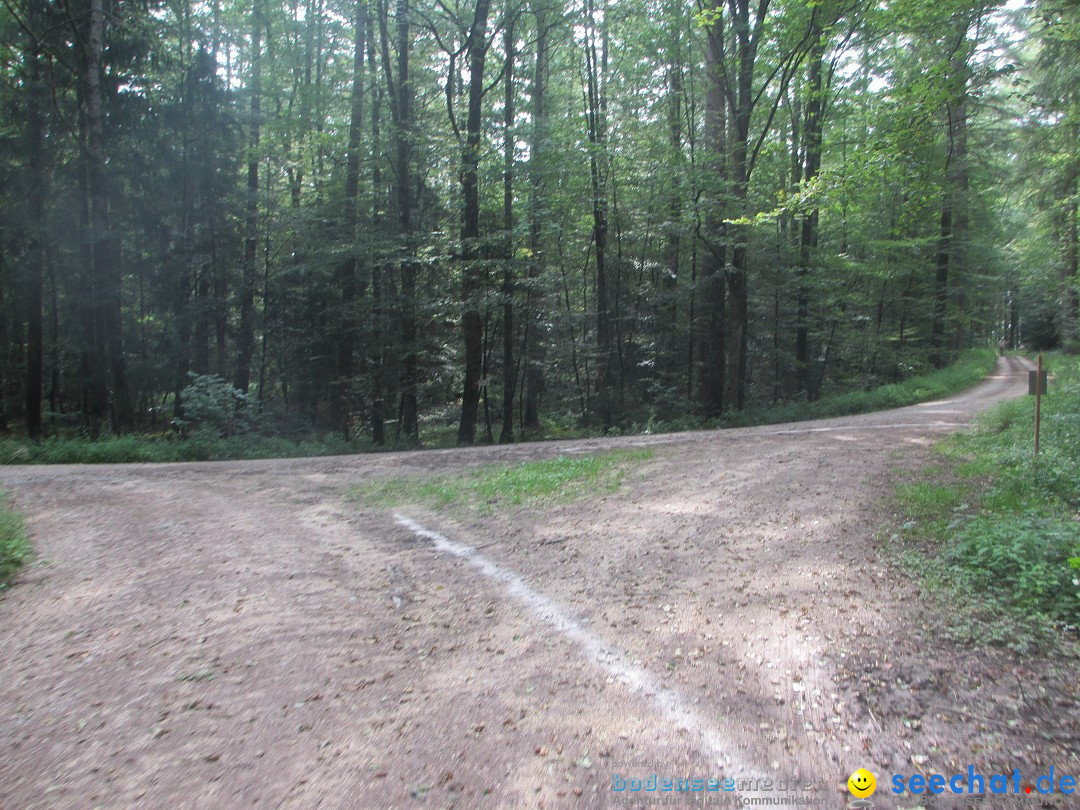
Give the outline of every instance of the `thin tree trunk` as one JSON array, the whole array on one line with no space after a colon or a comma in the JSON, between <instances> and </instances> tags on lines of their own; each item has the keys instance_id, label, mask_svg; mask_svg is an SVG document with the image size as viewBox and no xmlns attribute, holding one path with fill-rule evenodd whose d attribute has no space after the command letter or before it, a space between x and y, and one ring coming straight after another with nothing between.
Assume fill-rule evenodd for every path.
<instances>
[{"instance_id":1,"label":"thin tree trunk","mask_svg":"<svg viewBox=\"0 0 1080 810\"><path fill-rule=\"evenodd\" d=\"M1066 157L1068 161L1062 191L1064 221L1063 226L1061 273L1064 290L1062 298L1062 336L1065 350L1073 353L1080 352L1080 262L1080 164L1080 118L1077 114L1080 110L1079 94L1074 90L1072 101L1073 116L1069 125L1070 151Z\"/></svg>"},{"instance_id":2,"label":"thin tree trunk","mask_svg":"<svg viewBox=\"0 0 1080 810\"><path fill-rule=\"evenodd\" d=\"M502 422L499 443L510 443L514 442L513 417L514 394L517 382L513 351L514 339L514 289L513 266L514 252L513 229L513 185L514 151L513 129L514 113L514 66L515 54L514 31L514 18L508 1L504 37L505 44L503 149L504 153L503 192L503 227L505 234L502 295L503 299L503 379Z\"/></svg>"},{"instance_id":3,"label":"thin tree trunk","mask_svg":"<svg viewBox=\"0 0 1080 810\"><path fill-rule=\"evenodd\" d=\"M8 273L5 263L4 241L0 240L0 434L6 434L10 431L9 420L9 399L13 399L15 384L13 378L15 373L10 362L8 353L11 347L17 344L18 318L9 316L6 303ZM0 219L0 229L4 222Z\"/></svg>"},{"instance_id":4,"label":"thin tree trunk","mask_svg":"<svg viewBox=\"0 0 1080 810\"><path fill-rule=\"evenodd\" d=\"M27 70L26 189L27 218L30 230L26 258L26 303L27 341L25 406L26 434L33 439L40 437L42 425L42 399L44 366L43 319L43 292L46 257L40 230L44 221L45 197L47 193L44 150L45 126L44 118L45 90L39 34L44 28L42 3L30 2L27 21L31 32L25 54Z\"/></svg>"},{"instance_id":5,"label":"thin tree trunk","mask_svg":"<svg viewBox=\"0 0 1080 810\"><path fill-rule=\"evenodd\" d=\"M470 73L466 135L462 156L463 224L462 228L463 330L465 353L465 371L463 387L461 416L458 434L458 445L466 445L474 443L480 391L482 364L483 322L480 311L483 276L480 263L483 253L480 244L480 212L478 171L480 155L484 63L487 49L486 29L491 0L477 0L472 27L469 36L468 56Z\"/></svg>"},{"instance_id":6,"label":"thin tree trunk","mask_svg":"<svg viewBox=\"0 0 1080 810\"><path fill-rule=\"evenodd\" d=\"M88 400L92 429L96 429L100 419L109 413L115 431L130 427L130 403L123 350L121 280L118 245L110 223L104 139L103 93L101 83L106 21L102 0L89 0L86 38L83 51L81 92L86 201L90 243L89 258L94 294L92 306L96 349Z\"/></svg>"},{"instance_id":7,"label":"thin tree trunk","mask_svg":"<svg viewBox=\"0 0 1080 810\"><path fill-rule=\"evenodd\" d=\"M411 164L412 112L413 89L410 74L411 26L409 0L396 0L397 74L395 83L390 62L385 2L380 1L380 23L384 73L386 77L394 128L393 137L396 199L398 219L398 231L404 256L400 263L401 280L398 298L401 336L403 352L399 368L400 398L398 413L398 434L411 441L418 440L418 369L416 315L416 286L415 237L413 233L413 201Z\"/></svg>"},{"instance_id":8,"label":"thin tree trunk","mask_svg":"<svg viewBox=\"0 0 1080 810\"><path fill-rule=\"evenodd\" d=\"M613 378L615 361L607 262L608 232L607 163L606 148L606 104L604 98L604 69L607 60L605 39L598 57L596 45L596 9L593 0L588 0L589 23L585 48L587 88L586 108L590 149L590 171L592 198L594 260L596 268L596 289L597 357L596 392L601 423L605 429L612 427L614 419L613 389L618 382Z\"/></svg>"},{"instance_id":9,"label":"thin tree trunk","mask_svg":"<svg viewBox=\"0 0 1080 810\"><path fill-rule=\"evenodd\" d=\"M699 389L703 414L707 419L721 415L724 405L724 384L726 367L725 338L726 293L724 279L727 251L724 217L723 189L726 184L727 108L728 87L723 63L725 34L722 0L717 0L706 34L706 80L704 149L706 166L711 170L708 187L703 193L706 208L703 220L701 272L702 286L702 326L699 330L701 373Z\"/></svg>"},{"instance_id":10,"label":"thin tree trunk","mask_svg":"<svg viewBox=\"0 0 1080 810\"><path fill-rule=\"evenodd\" d=\"M377 258L371 264L372 325L369 358L371 373L371 421L372 441L377 447L385 443L386 398L385 385L385 368L386 348L383 343L386 337L383 286L383 263ZM374 21L367 15L367 33L368 67L372 82L371 121L371 140L373 154L379 149L381 122L380 100L376 92L377 70L375 48ZM380 164L379 160L372 160L370 214L372 231L377 232L381 225L381 213L383 189Z\"/></svg>"},{"instance_id":11,"label":"thin tree trunk","mask_svg":"<svg viewBox=\"0 0 1080 810\"><path fill-rule=\"evenodd\" d=\"M816 206L803 214L800 233L797 280L796 361L796 380L798 391L811 399L809 333L809 298L808 279L817 246L819 211ZM802 176L803 189L816 178L820 168L822 144L823 84L824 36L816 9L811 29L812 42L807 85L806 114L804 132L804 154Z\"/></svg>"},{"instance_id":12,"label":"thin tree trunk","mask_svg":"<svg viewBox=\"0 0 1080 810\"><path fill-rule=\"evenodd\" d=\"M730 5L734 11L733 28L736 39L736 81L733 126L733 138L730 143L732 164L732 192L736 208L741 214L745 210L750 178L749 134L754 102L753 80L758 37L750 33L749 0L731 0ZM727 408L741 409L744 403L746 372L746 348L748 325L748 251L749 229L745 224L738 224L731 227L732 245L731 265L728 269L725 323L726 374L724 400Z\"/></svg>"},{"instance_id":13,"label":"thin tree trunk","mask_svg":"<svg viewBox=\"0 0 1080 810\"><path fill-rule=\"evenodd\" d=\"M63 408L61 393L61 378L59 296L55 268L50 251L46 249L45 257L50 291L49 325L50 339L50 369L49 410L54 414L62 412Z\"/></svg>"},{"instance_id":14,"label":"thin tree trunk","mask_svg":"<svg viewBox=\"0 0 1080 810\"><path fill-rule=\"evenodd\" d=\"M525 357L525 377L523 430L539 430L539 405L543 389L543 367L546 345L545 317L540 305L543 270L542 241L542 172L541 155L545 138L546 108L544 102L544 93L548 59L548 32L546 0L540 0L535 9L537 31L536 54L531 98L532 130L529 158L529 176L530 204L528 281L526 290L527 310L523 353Z\"/></svg>"},{"instance_id":15,"label":"thin tree trunk","mask_svg":"<svg viewBox=\"0 0 1080 810\"><path fill-rule=\"evenodd\" d=\"M933 310L931 327L930 360L935 367L940 368L948 364L951 355L945 345L945 334L948 326L950 285L962 269L968 217L966 212L968 187L967 152L967 121L968 61L969 41L966 32L971 21L964 15L958 24L960 28L956 45L949 59L949 77L952 90L946 105L947 129L946 165L935 272Z\"/></svg>"},{"instance_id":16,"label":"thin tree trunk","mask_svg":"<svg viewBox=\"0 0 1080 810\"><path fill-rule=\"evenodd\" d=\"M350 123L347 149L343 223L350 250L339 268L338 282L341 298L341 305L337 353L337 378L332 401L331 423L348 440L351 431L352 387L356 327L353 305L356 294L356 274L359 246L358 217L361 137L364 116L365 50L365 38L367 26L367 0L356 0Z\"/></svg>"},{"instance_id":17,"label":"thin tree trunk","mask_svg":"<svg viewBox=\"0 0 1080 810\"><path fill-rule=\"evenodd\" d=\"M666 67L667 75L667 103L670 162L668 221L664 236L664 260L658 292L660 300L657 310L657 366L661 369L674 371L677 367L678 331L675 327L679 320L678 303L679 279L683 254L682 221L684 191L682 176L683 142L683 115L682 102L684 90L683 74L684 70L681 42L681 15L676 4L674 9L668 8L667 13L675 16L669 38L671 51Z\"/></svg>"},{"instance_id":18,"label":"thin tree trunk","mask_svg":"<svg viewBox=\"0 0 1080 810\"><path fill-rule=\"evenodd\" d=\"M250 120L249 124L245 237L241 285L239 293L239 328L237 338L237 361L234 386L246 394L250 386L251 370L255 346L255 291L257 282L258 208L259 186L259 151L261 120L261 38L264 25L263 13L260 0L255 0L251 20L251 33Z\"/></svg>"},{"instance_id":19,"label":"thin tree trunk","mask_svg":"<svg viewBox=\"0 0 1080 810\"><path fill-rule=\"evenodd\" d=\"M413 232L413 195L411 169L412 110L413 89L410 67L411 32L409 0L399 0L397 7L398 63L398 98L400 121L396 131L399 224L404 242L405 258L401 265L402 337L405 350L401 366L401 404L399 426L399 433L413 441L418 440L418 355L416 319L416 281L417 265L414 258L415 240Z\"/></svg>"}]
</instances>

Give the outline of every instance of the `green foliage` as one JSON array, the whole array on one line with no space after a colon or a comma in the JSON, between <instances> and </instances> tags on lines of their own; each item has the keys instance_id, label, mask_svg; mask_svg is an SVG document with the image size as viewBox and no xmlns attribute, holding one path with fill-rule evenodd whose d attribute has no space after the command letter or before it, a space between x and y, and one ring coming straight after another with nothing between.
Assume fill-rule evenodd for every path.
<instances>
[{"instance_id":1,"label":"green foliage","mask_svg":"<svg viewBox=\"0 0 1080 810\"><path fill-rule=\"evenodd\" d=\"M293 440L279 437L235 436L224 438L201 434L189 438L127 435L94 441L83 438L52 438L35 442L8 440L0 440L0 464L77 464L209 461L236 459L281 458L352 454L369 448L366 443L346 441L338 435L330 434L316 438Z\"/></svg>"},{"instance_id":2,"label":"green foliage","mask_svg":"<svg viewBox=\"0 0 1080 810\"><path fill-rule=\"evenodd\" d=\"M200 429L190 436L171 434L153 436L127 435L92 440L81 437L57 437L34 441L0 439L0 464L73 464L200 461L338 455L377 450L412 449L414 444L394 441L392 433L386 446L375 448L367 440L345 440L337 433L298 439L253 434L255 418L230 416L229 401L235 401L236 388L209 376L201 387L194 388L197 415L207 414L206 429ZM739 412L712 423L685 415L664 420L651 416L610 433L648 434L718 427L771 424L859 413L906 405L952 394L978 382L992 366L995 354L987 350L966 352L954 366L881 388L828 397L812 403L798 403L768 410ZM569 439L590 437L598 434L572 414L545 417L539 434L530 439ZM429 417L421 421L421 437L424 447L453 447L457 428L452 422ZM220 435L230 427L237 433Z\"/></svg>"},{"instance_id":3,"label":"green foliage","mask_svg":"<svg viewBox=\"0 0 1080 810\"><path fill-rule=\"evenodd\" d=\"M497 464L487 465L463 475L389 479L353 489L350 493L351 498L382 506L394 506L405 503L426 503L439 508L470 507L486 513L504 507L555 501L561 502L612 492L619 488L629 465L652 458L652 450L646 449L621 451L591 456L564 456L509 465Z\"/></svg>"},{"instance_id":4,"label":"green foliage","mask_svg":"<svg viewBox=\"0 0 1080 810\"><path fill-rule=\"evenodd\" d=\"M893 536L917 542L922 550L906 552L907 563L955 609L952 634L966 641L1000 643L1023 653L1061 637L1061 629L1080 627L1080 358L1052 354L1044 360L1052 375L1048 393L1042 400L1041 454L1033 456L1034 397L1025 397L1003 404L981 418L976 430L951 439L940 448L950 465L927 480L901 486L898 501L905 520L902 531ZM945 479L958 476L962 483Z\"/></svg>"},{"instance_id":5,"label":"green foliage","mask_svg":"<svg viewBox=\"0 0 1080 810\"><path fill-rule=\"evenodd\" d=\"M977 345L999 326L1006 289L1018 303L1027 339L1042 320L1064 342L1059 276L1067 269L1064 182L1076 176L1076 69L1066 59L1076 28L1075 3L1046 0L1008 20L991 5L913 0L857 5L814 0L692 5L629 0L591 22L566 3L492 6L477 178L484 278L475 300L484 317L484 415L497 428L507 392L519 422L537 401L549 435L580 435L597 422L599 371L618 393L608 425L620 432L680 429L719 412L720 394L708 379L719 364L749 413L725 424L750 424L769 405L901 380L926 369L935 309L934 268L946 191L951 106L963 76L968 149L946 299L948 345ZM7 425L23 422L31 359L45 358L50 378L27 393L51 392L46 431L59 434L74 421L94 436L111 417L115 431L154 430L157 404L186 386L179 369L213 370L183 391L184 421L201 443L154 454L220 457L210 438L275 433L275 416L308 430L350 430L381 436L415 391L423 445L453 445L461 391L461 133L464 85L447 95L446 53L464 47L472 9L461 3L410 18L402 45L411 69L408 138L394 122L395 72L377 58L354 77L354 10L394 15L386 5L298 10L295 3L261 2L262 48L254 48L250 3L119 4L105 29L101 68L115 90L102 99L111 249L117 307L86 307L86 235L69 223L72 206L87 205L78 68L79 18L47 12L7 21L0 75L0 187L21 190L0 200L8 254L26 265L39 246L49 248L47 307L26 298L34 272L0 275L0 372ZM855 412L912 401L905 392L882 392L878 402L844 397L775 414L766 421ZM751 131L716 138L707 100L716 77L731 83L720 94L751 107L734 113ZM716 299L708 259L732 261L745 237L747 294ZM602 121L583 116L582 57L589 36L605 45L595 84L602 92ZM746 323L745 381L705 336L723 323ZM615 331L614 369L600 356L597 309L609 297ZM809 101L823 98L820 166L809 170ZM608 212L607 296L598 295L597 209ZM735 92L744 69L736 41L745 24L754 30L749 93ZM50 70L39 100L28 61L38 49ZM259 409L224 381L249 377ZM821 90L810 85L816 61L835 66ZM519 49L506 55L502 35L513 18ZM108 377L115 401L87 388L89 380ZM812 221L815 247L802 257L800 230ZM111 364L89 335L124 350ZM27 111L44 100L42 128L30 127ZM84 453L118 461L117 444ZM39 351L26 341L49 315ZM516 105L504 132L504 89ZM240 350L253 331L260 337L255 355ZM513 186L504 233L504 179ZM602 179L592 189L590 163L597 158ZM248 165L257 171L258 193L248 191ZM722 42L706 47L709 26ZM955 25L970 20L967 42Z\"/></svg>"},{"instance_id":6,"label":"green foliage","mask_svg":"<svg viewBox=\"0 0 1080 810\"><path fill-rule=\"evenodd\" d=\"M914 376L902 381L873 388L831 395L811 402L800 401L769 408L758 408L728 413L716 420L705 420L685 414L664 418L651 414L639 421L632 421L609 431L608 435L629 435L674 432L721 427L722 428L785 423L866 413L916 404L953 395L977 384L993 370L997 353L988 349L972 349L962 353L957 362L945 368ZM541 437L547 439L578 438L598 434L585 428L569 414L560 419L550 418L544 421Z\"/></svg>"},{"instance_id":7,"label":"green foliage","mask_svg":"<svg viewBox=\"0 0 1080 810\"><path fill-rule=\"evenodd\" d=\"M0 591L7 588L11 578L29 556L29 545L26 539L24 527L21 517L7 506L2 492L0 492Z\"/></svg>"},{"instance_id":8,"label":"green foliage","mask_svg":"<svg viewBox=\"0 0 1080 810\"><path fill-rule=\"evenodd\" d=\"M181 393L185 418L173 421L177 427L184 429L191 427L218 437L249 434L259 430L258 404L244 393L216 375L198 375L190 373L191 382Z\"/></svg>"},{"instance_id":9,"label":"green foliage","mask_svg":"<svg viewBox=\"0 0 1080 810\"><path fill-rule=\"evenodd\" d=\"M994 368L995 353L988 349L973 349L963 353L957 362L945 368L913 377L898 383L883 385L868 391L856 391L828 396L813 402L799 402L755 413L747 411L730 414L720 420L724 426L736 426L756 424L769 424L848 415L902 407L952 395L978 383Z\"/></svg>"},{"instance_id":10,"label":"green foliage","mask_svg":"<svg viewBox=\"0 0 1080 810\"><path fill-rule=\"evenodd\" d=\"M901 484L897 489L897 499L909 516L917 518L933 516L948 511L954 510L961 505L962 495L958 487L940 483L919 481L912 483Z\"/></svg>"},{"instance_id":11,"label":"green foliage","mask_svg":"<svg viewBox=\"0 0 1080 810\"><path fill-rule=\"evenodd\" d=\"M1004 604L1028 614L1040 614L1051 620L1074 626L1080 625L1080 583L1070 561L1080 555L1080 527L1075 521L1047 519L1028 514L1000 515L990 513L976 517L961 528L944 554L944 560L954 573L957 589L968 589L992 595Z\"/></svg>"}]
</instances>

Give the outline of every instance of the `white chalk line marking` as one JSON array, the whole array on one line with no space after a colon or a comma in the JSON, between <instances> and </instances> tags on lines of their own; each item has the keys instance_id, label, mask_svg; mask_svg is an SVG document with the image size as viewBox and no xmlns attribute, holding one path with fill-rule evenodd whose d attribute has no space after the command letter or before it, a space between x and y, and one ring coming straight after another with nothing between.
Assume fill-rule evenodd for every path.
<instances>
[{"instance_id":1,"label":"white chalk line marking","mask_svg":"<svg viewBox=\"0 0 1080 810\"><path fill-rule=\"evenodd\" d=\"M699 738L702 747L724 770L725 775L734 779L761 780L769 778L764 769L753 767L734 753L735 745L709 726L705 720L685 705L676 693L659 682L651 673L629 661L627 655L586 630L582 622L570 617L552 600L531 588L519 575L501 567L470 546L452 541L440 534L430 530L401 514L394 514L395 521L418 536L431 541L437 550L468 561L486 576L502 584L508 593L531 608L534 614L580 648L586 658L598 664L615 679L647 697L667 720L678 728L684 728ZM743 791L740 795L757 796L760 791ZM779 791L770 791L767 795L776 796L786 795ZM702 774L702 778L717 778L715 774Z\"/></svg>"}]
</instances>

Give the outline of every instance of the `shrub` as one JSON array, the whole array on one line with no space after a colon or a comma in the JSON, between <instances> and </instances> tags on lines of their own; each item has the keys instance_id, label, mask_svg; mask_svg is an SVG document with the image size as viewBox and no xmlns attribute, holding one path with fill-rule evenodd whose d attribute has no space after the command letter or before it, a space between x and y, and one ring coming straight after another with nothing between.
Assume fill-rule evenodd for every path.
<instances>
[{"instance_id":1,"label":"shrub","mask_svg":"<svg viewBox=\"0 0 1080 810\"><path fill-rule=\"evenodd\" d=\"M199 375L190 372L191 383L181 392L184 416L182 420L174 420L174 424L182 430L189 426L221 438L257 432L259 425L257 403L237 388L215 375Z\"/></svg>"},{"instance_id":2,"label":"shrub","mask_svg":"<svg viewBox=\"0 0 1080 810\"><path fill-rule=\"evenodd\" d=\"M0 493L0 592L6 588L10 579L13 575L24 562L29 553L29 548L26 540L22 521L18 514L9 509L4 502L2 493Z\"/></svg>"},{"instance_id":3,"label":"shrub","mask_svg":"<svg viewBox=\"0 0 1080 810\"><path fill-rule=\"evenodd\" d=\"M1075 522L1054 520L1030 515L1005 515L985 514L974 519L962 528L944 557L961 573L958 585L980 591L994 593L1006 603L1027 613L1040 613L1055 621L1071 625L1080 625L1080 587L1076 585L1077 572L1071 561L1080 558L1080 527Z\"/></svg>"}]
</instances>

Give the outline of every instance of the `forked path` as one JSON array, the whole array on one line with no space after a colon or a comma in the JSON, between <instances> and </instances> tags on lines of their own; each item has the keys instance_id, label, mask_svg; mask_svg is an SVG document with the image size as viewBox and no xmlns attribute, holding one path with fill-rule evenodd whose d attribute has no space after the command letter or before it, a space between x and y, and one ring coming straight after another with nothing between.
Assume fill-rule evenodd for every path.
<instances>
[{"instance_id":1,"label":"forked path","mask_svg":"<svg viewBox=\"0 0 1080 810\"><path fill-rule=\"evenodd\" d=\"M614 777L790 778L816 782L825 807L843 805L839 787L854 768L913 770L912 755L943 756L967 744L947 729L948 711L907 723L877 715L847 665L892 639L911 656L913 587L883 565L874 543L884 493L896 466L912 466L931 443L995 402L1024 392L1026 365L1011 357L984 384L951 400L858 417L730 431L337 458L207 464L0 468L0 481L26 515L39 559L0 601L0 808L66 807L610 807L629 794L612 792ZM392 511L348 503L346 489L378 477L448 473L495 461L654 444L653 458L631 469L619 493L578 502L455 519L411 509ZM928 663L942 658L932 645L922 650ZM895 806L880 790L877 807Z\"/></svg>"}]
</instances>

